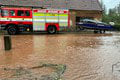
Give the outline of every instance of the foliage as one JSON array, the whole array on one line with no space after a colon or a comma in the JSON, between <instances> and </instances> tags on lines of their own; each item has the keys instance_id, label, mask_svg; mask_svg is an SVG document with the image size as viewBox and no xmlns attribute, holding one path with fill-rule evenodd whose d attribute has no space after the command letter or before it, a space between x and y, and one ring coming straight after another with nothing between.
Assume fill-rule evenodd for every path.
<instances>
[{"instance_id":1,"label":"foliage","mask_svg":"<svg viewBox=\"0 0 120 80\"><path fill-rule=\"evenodd\" d=\"M115 26L114 26L116 30L120 30L120 3L117 7L110 9L109 10L107 14L105 6L104 9L103 14L102 21L107 23L112 22L116 23L115 24Z\"/></svg>"},{"instance_id":2,"label":"foliage","mask_svg":"<svg viewBox=\"0 0 120 80\"><path fill-rule=\"evenodd\" d=\"M116 24L114 27L115 30L120 31L120 24Z\"/></svg>"}]
</instances>

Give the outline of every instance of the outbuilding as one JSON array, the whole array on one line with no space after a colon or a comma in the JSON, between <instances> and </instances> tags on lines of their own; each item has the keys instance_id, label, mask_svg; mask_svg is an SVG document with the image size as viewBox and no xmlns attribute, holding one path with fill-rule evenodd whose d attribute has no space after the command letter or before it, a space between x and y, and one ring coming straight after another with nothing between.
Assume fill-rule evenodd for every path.
<instances>
[{"instance_id":1,"label":"outbuilding","mask_svg":"<svg viewBox=\"0 0 120 80\"><path fill-rule=\"evenodd\" d=\"M97 0L0 0L0 5L4 6L8 6L15 7L13 6L26 7L36 7L45 8L60 9L68 9L70 10L70 14L71 22L73 27L76 26L76 22L79 22L81 18L82 19L86 19L84 18L90 19L101 20L102 18L102 8L99 1Z\"/></svg>"}]
</instances>

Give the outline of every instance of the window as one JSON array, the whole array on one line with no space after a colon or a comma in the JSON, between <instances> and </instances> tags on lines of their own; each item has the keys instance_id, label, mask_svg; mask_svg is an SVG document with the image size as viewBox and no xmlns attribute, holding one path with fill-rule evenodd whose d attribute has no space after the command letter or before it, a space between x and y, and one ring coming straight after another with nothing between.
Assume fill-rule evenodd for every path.
<instances>
[{"instance_id":1,"label":"window","mask_svg":"<svg viewBox=\"0 0 120 80\"><path fill-rule=\"evenodd\" d=\"M93 24L95 24L95 22L87 21L86 22L86 23Z\"/></svg>"},{"instance_id":2,"label":"window","mask_svg":"<svg viewBox=\"0 0 120 80\"><path fill-rule=\"evenodd\" d=\"M93 19L93 17L81 17L77 16L76 18L76 22L80 22L84 19Z\"/></svg>"},{"instance_id":3,"label":"window","mask_svg":"<svg viewBox=\"0 0 120 80\"><path fill-rule=\"evenodd\" d=\"M27 16L30 16L30 11L25 11L25 15Z\"/></svg>"},{"instance_id":4,"label":"window","mask_svg":"<svg viewBox=\"0 0 120 80\"><path fill-rule=\"evenodd\" d=\"M7 10L2 10L2 16L9 16L9 11Z\"/></svg>"},{"instance_id":5,"label":"window","mask_svg":"<svg viewBox=\"0 0 120 80\"><path fill-rule=\"evenodd\" d=\"M10 16L15 16L15 11L14 10L10 10Z\"/></svg>"},{"instance_id":6,"label":"window","mask_svg":"<svg viewBox=\"0 0 120 80\"><path fill-rule=\"evenodd\" d=\"M24 11L22 10L18 10L17 15L18 16L24 16Z\"/></svg>"},{"instance_id":7,"label":"window","mask_svg":"<svg viewBox=\"0 0 120 80\"><path fill-rule=\"evenodd\" d=\"M0 17L1 15L1 8L0 10Z\"/></svg>"}]
</instances>

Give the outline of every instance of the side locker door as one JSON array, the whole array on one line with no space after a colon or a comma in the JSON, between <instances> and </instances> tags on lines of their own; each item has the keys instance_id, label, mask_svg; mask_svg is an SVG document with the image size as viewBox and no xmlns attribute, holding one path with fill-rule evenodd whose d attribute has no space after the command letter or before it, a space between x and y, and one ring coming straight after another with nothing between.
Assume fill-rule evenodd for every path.
<instances>
[{"instance_id":1,"label":"side locker door","mask_svg":"<svg viewBox=\"0 0 120 80\"><path fill-rule=\"evenodd\" d=\"M64 27L68 27L68 16L69 18L68 14L68 10L60 10L59 13L59 24L61 28Z\"/></svg>"},{"instance_id":2,"label":"side locker door","mask_svg":"<svg viewBox=\"0 0 120 80\"><path fill-rule=\"evenodd\" d=\"M59 16L58 10L49 9L47 13L46 14L46 23L59 23L59 18L58 20Z\"/></svg>"},{"instance_id":3,"label":"side locker door","mask_svg":"<svg viewBox=\"0 0 120 80\"><path fill-rule=\"evenodd\" d=\"M46 14L46 10L44 9L33 9L33 31L45 31L45 23L46 19L45 21L46 16L45 18Z\"/></svg>"}]
</instances>

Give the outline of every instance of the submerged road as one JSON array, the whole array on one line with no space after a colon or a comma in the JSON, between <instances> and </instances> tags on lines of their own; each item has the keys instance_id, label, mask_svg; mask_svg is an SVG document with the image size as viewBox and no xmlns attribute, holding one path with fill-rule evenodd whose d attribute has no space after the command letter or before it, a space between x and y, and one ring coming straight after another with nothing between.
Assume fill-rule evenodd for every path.
<instances>
[{"instance_id":1,"label":"submerged road","mask_svg":"<svg viewBox=\"0 0 120 80\"><path fill-rule=\"evenodd\" d=\"M6 72L1 68L11 68L22 67L29 68L37 65L41 63L42 62L54 64L64 64L68 67L67 68L63 76L64 79L67 80L120 80L120 33L114 32L110 32L112 33L100 34L83 34L85 33L79 34L75 33L67 34L45 35L47 34L35 35L15 35L11 37L12 39L12 50L4 52L3 39L3 35L0 35L0 79L6 78L10 78L12 73L13 72ZM41 75L43 71L44 72L50 73L52 70L48 70L44 69L46 70L41 70ZM37 72L38 70L34 71Z\"/></svg>"}]
</instances>

